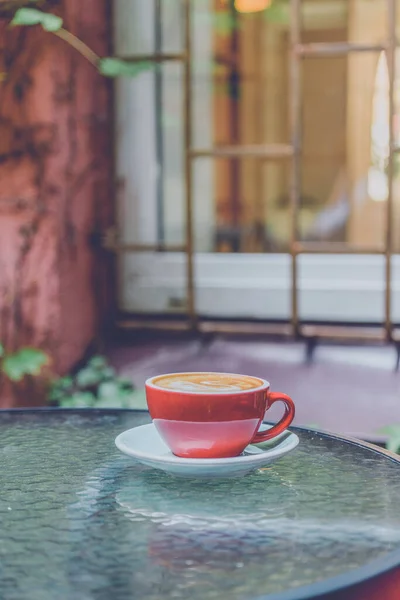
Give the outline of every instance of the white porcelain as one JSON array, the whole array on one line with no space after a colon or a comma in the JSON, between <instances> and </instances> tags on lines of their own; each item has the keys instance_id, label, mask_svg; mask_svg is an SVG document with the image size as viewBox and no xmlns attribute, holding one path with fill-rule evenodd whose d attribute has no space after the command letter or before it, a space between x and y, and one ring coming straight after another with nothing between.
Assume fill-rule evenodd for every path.
<instances>
[{"instance_id":1,"label":"white porcelain","mask_svg":"<svg viewBox=\"0 0 400 600\"><path fill-rule=\"evenodd\" d=\"M221 478L242 476L254 470L261 468L283 456L295 448L299 442L298 436L288 430L268 442L257 445L249 445L242 455L236 457L211 459L195 459L181 458L173 455L158 433L153 423L128 430L117 436L115 443L120 451L134 458L143 464L166 472L179 477L200 478ZM269 425L263 425L260 429L269 429Z\"/></svg>"}]
</instances>

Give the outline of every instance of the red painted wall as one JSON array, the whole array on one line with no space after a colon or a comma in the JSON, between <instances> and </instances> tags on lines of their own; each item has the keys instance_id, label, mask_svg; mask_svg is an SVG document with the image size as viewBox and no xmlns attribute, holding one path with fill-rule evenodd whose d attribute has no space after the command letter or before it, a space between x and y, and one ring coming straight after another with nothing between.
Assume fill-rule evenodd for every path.
<instances>
[{"instance_id":1,"label":"red painted wall","mask_svg":"<svg viewBox=\"0 0 400 600\"><path fill-rule=\"evenodd\" d=\"M92 65L60 39L38 28L7 30L3 21L0 25L0 71L8 71L8 77L0 86L0 340L11 350L26 344L40 346L52 354L55 369L60 373L67 371L82 355L105 323L110 311L110 259L89 242L92 234L103 229L112 220L112 196L111 173L112 159L110 81L100 76ZM63 0L58 5L67 29L81 38L100 55L108 55L110 42L110 18L107 12L108 0ZM0 406L20 402L6 393L4 386L0 397Z\"/></svg>"}]
</instances>

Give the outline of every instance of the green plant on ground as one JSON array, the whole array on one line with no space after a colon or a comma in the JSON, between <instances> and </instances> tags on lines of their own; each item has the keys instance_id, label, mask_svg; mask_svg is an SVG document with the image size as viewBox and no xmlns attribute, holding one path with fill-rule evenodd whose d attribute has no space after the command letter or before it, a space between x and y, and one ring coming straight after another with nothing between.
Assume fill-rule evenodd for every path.
<instances>
[{"instance_id":1,"label":"green plant on ground","mask_svg":"<svg viewBox=\"0 0 400 600\"><path fill-rule=\"evenodd\" d=\"M48 371L43 383L48 390L47 400L50 405L66 408L124 408L147 409L145 391L141 389L135 389L130 380L120 377L104 356L93 356L86 365L75 374L50 379ZM28 378L39 378L43 376L44 369L51 364L50 357L42 350L31 347L23 347L14 352L7 352L0 342L0 375L14 383L19 383Z\"/></svg>"},{"instance_id":2,"label":"green plant on ground","mask_svg":"<svg viewBox=\"0 0 400 600\"><path fill-rule=\"evenodd\" d=\"M136 390L130 381L119 376L113 367L109 365L105 357L101 356L93 356L86 365L75 374L57 379L52 383L49 395L49 403L65 408L143 408L145 403L142 390Z\"/></svg>"},{"instance_id":3,"label":"green plant on ground","mask_svg":"<svg viewBox=\"0 0 400 600\"><path fill-rule=\"evenodd\" d=\"M27 376L37 376L41 374L43 367L47 366L50 361L49 357L46 353L39 349L31 347L23 347L14 352L6 352L4 347L0 342L0 372L6 377L13 382L20 382Z\"/></svg>"}]
</instances>

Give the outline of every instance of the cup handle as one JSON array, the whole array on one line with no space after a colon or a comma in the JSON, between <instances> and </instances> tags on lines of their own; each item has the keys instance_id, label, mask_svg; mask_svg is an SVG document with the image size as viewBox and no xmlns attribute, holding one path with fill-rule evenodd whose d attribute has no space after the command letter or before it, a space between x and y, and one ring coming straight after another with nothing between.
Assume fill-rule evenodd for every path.
<instances>
[{"instance_id":1,"label":"cup handle","mask_svg":"<svg viewBox=\"0 0 400 600\"><path fill-rule=\"evenodd\" d=\"M271 428L269 430L261 432L257 432L251 443L261 443L275 437L281 433L290 425L294 418L295 414L295 406L293 400L286 394L278 392L268 392L268 403L269 407L276 402L280 401L284 403L285 407L285 412L281 420Z\"/></svg>"}]
</instances>

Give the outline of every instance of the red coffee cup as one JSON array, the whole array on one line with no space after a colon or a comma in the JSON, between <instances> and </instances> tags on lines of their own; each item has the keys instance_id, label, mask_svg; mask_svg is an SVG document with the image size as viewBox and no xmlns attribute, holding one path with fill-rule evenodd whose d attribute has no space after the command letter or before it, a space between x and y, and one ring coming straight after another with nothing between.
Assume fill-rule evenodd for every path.
<instances>
[{"instance_id":1,"label":"red coffee cup","mask_svg":"<svg viewBox=\"0 0 400 600\"><path fill-rule=\"evenodd\" d=\"M239 456L248 444L267 441L281 433L291 424L295 415L295 407L292 399L285 394L271 391L268 381L258 378L231 374L209 373L185 373L161 375L148 379L145 385L148 408L154 424L163 440L175 455L186 458L219 458ZM282 419L270 429L262 432L258 431L268 409L277 401L283 402L285 409ZM190 378L196 382L191 384Z\"/></svg>"}]
</instances>

